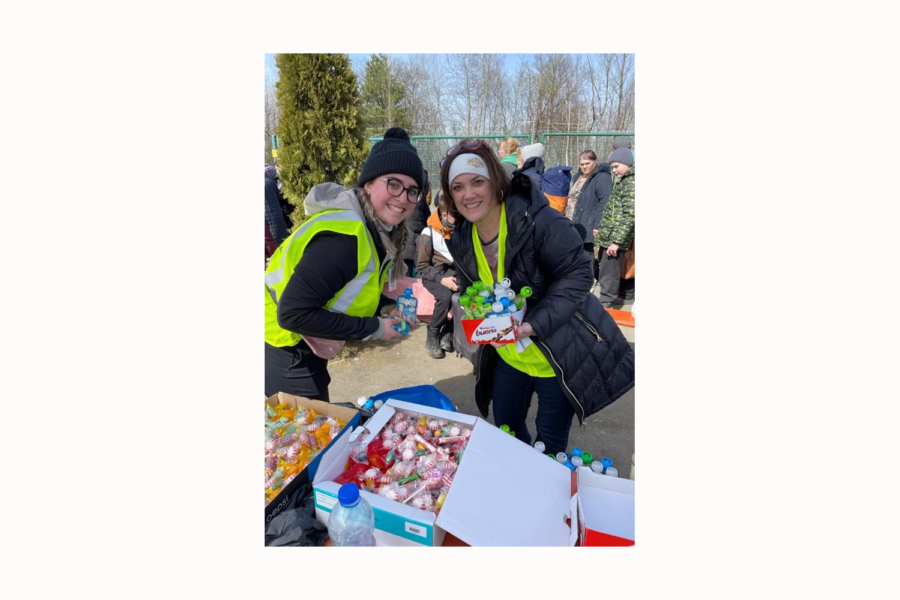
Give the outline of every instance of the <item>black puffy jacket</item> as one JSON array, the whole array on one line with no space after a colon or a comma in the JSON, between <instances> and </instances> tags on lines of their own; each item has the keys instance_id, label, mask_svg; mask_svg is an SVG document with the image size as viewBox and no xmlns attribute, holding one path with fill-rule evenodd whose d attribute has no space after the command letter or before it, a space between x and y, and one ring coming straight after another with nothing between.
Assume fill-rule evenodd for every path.
<instances>
[{"instance_id":1,"label":"black puffy jacket","mask_svg":"<svg viewBox=\"0 0 900 600\"><path fill-rule=\"evenodd\" d=\"M584 226L585 231L583 243L592 243L594 239L593 229L599 229L604 209L613 187L612 182L610 165L606 163L598 163L581 189L573 216L573 223ZM577 176L573 181L577 181Z\"/></svg>"},{"instance_id":2,"label":"black puffy jacket","mask_svg":"<svg viewBox=\"0 0 900 600\"><path fill-rule=\"evenodd\" d=\"M512 179L510 195L506 200L507 231L504 272L515 290L529 285L534 293L527 301L528 309L524 320L534 328L533 340L551 365L580 422L611 403L634 386L634 353L613 319L595 296L589 293L592 283L592 259L583 249L583 243L571 222L550 206L546 198L525 173L517 172ZM454 230L449 243L461 289L468 287L479 276L472 240L472 224L463 219ZM497 352L491 345L479 346L474 362L476 367L476 403L485 418L493 397L493 373Z\"/></svg>"},{"instance_id":3,"label":"black puffy jacket","mask_svg":"<svg viewBox=\"0 0 900 600\"><path fill-rule=\"evenodd\" d=\"M402 258L416 261L418 252L417 242L419 236L425 227L427 220L431 213L427 200L427 194L430 188L423 190L422 197L418 202L412 214L405 220L408 233L407 242L402 254ZM431 185L426 182L426 186ZM412 272L407 275L412 276Z\"/></svg>"}]
</instances>

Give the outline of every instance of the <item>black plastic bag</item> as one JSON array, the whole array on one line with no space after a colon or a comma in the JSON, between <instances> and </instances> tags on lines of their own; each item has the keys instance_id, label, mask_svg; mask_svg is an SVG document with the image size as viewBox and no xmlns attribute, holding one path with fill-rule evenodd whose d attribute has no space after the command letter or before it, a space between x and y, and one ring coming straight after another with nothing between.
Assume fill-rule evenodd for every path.
<instances>
[{"instance_id":1,"label":"black plastic bag","mask_svg":"<svg viewBox=\"0 0 900 600\"><path fill-rule=\"evenodd\" d=\"M299 488L289 503L297 508L284 511L272 518L265 531L265 546L322 546L327 535L327 529L325 525L317 521L315 517L315 506L310 484L305 484Z\"/></svg>"}]
</instances>

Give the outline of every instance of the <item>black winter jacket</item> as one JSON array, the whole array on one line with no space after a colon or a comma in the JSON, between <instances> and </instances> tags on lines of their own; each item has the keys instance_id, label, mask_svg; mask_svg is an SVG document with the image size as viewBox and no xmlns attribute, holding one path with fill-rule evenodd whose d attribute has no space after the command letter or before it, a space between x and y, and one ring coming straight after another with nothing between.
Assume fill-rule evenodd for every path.
<instances>
[{"instance_id":1,"label":"black winter jacket","mask_svg":"<svg viewBox=\"0 0 900 600\"><path fill-rule=\"evenodd\" d=\"M418 253L417 241L419 236L425 227L427 220L431 213L427 200L427 194L428 190L423 190L422 197L417 204L412 214L406 220L406 225L408 232L407 242L401 258L416 261ZM411 277L412 273L406 274Z\"/></svg>"},{"instance_id":2,"label":"black winter jacket","mask_svg":"<svg viewBox=\"0 0 900 600\"><path fill-rule=\"evenodd\" d=\"M592 283L592 259L583 249L583 243L571 222L551 207L540 189L536 188L526 173L518 172L513 177L510 194L506 201L507 231L504 272L516 291L527 285L534 293L528 300L525 319L535 331L532 338L553 369L580 422L616 400L634 386L634 353L613 319L595 296L589 293ZM454 231L449 243L461 289L468 287L479 276L472 240L472 224L462 219ZM494 361L499 359L496 350L490 345L479 346L474 362L476 369L476 403L485 418L493 397Z\"/></svg>"},{"instance_id":3,"label":"black winter jacket","mask_svg":"<svg viewBox=\"0 0 900 600\"><path fill-rule=\"evenodd\" d=\"M292 207L283 196L278 188L277 181L277 170L273 167L266 165L265 170L265 220L276 246L280 245L289 235L288 231L290 224L290 215Z\"/></svg>"},{"instance_id":4,"label":"black winter jacket","mask_svg":"<svg viewBox=\"0 0 900 600\"><path fill-rule=\"evenodd\" d=\"M583 243L593 243L594 238L593 229L599 229L603 213L613 187L612 182L610 165L606 163L598 163L595 169L588 177L580 192L573 217L573 223L584 226L585 231ZM577 176L573 179L573 183L577 180Z\"/></svg>"}]
</instances>

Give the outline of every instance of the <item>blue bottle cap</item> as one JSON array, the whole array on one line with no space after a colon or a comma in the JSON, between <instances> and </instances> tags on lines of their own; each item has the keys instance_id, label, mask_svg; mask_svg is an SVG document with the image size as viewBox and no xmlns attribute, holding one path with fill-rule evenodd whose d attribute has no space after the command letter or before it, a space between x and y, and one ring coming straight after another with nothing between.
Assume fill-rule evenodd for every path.
<instances>
[{"instance_id":1,"label":"blue bottle cap","mask_svg":"<svg viewBox=\"0 0 900 600\"><path fill-rule=\"evenodd\" d=\"M568 459L564 464L564 466L568 467L570 470L575 471L576 469L575 465L570 461Z\"/></svg>"},{"instance_id":2,"label":"blue bottle cap","mask_svg":"<svg viewBox=\"0 0 900 600\"><path fill-rule=\"evenodd\" d=\"M412 288L405 288L404 293L407 296L412 296L413 292Z\"/></svg>"},{"instance_id":3,"label":"blue bottle cap","mask_svg":"<svg viewBox=\"0 0 900 600\"><path fill-rule=\"evenodd\" d=\"M349 507L355 505L359 499L359 489L355 483L348 483L341 486L338 493L338 499L341 505Z\"/></svg>"},{"instance_id":4,"label":"blue bottle cap","mask_svg":"<svg viewBox=\"0 0 900 600\"><path fill-rule=\"evenodd\" d=\"M575 456L581 456L583 452L582 450L576 447L574 447L572 451L572 455Z\"/></svg>"},{"instance_id":5,"label":"blue bottle cap","mask_svg":"<svg viewBox=\"0 0 900 600\"><path fill-rule=\"evenodd\" d=\"M504 308L508 307L510 303L510 299L504 296L499 298L499 302L501 303Z\"/></svg>"},{"instance_id":6,"label":"blue bottle cap","mask_svg":"<svg viewBox=\"0 0 900 600\"><path fill-rule=\"evenodd\" d=\"M601 459L602 466L603 464L604 469L607 469L613 466L613 463L611 459L605 457Z\"/></svg>"}]
</instances>

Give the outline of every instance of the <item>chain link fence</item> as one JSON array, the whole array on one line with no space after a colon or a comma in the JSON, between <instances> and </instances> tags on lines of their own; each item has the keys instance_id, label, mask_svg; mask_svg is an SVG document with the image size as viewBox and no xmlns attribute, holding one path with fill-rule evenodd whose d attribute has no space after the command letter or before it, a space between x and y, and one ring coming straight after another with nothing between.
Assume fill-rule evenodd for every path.
<instances>
[{"instance_id":1,"label":"chain link fence","mask_svg":"<svg viewBox=\"0 0 900 600\"><path fill-rule=\"evenodd\" d=\"M543 134L541 140L545 147L544 163L547 168L562 165L573 167L573 172L577 171L580 154L587 150L593 150L597 157L598 162L603 163L607 162L615 141L617 147L630 147L634 151L634 133L576 133L572 134Z\"/></svg>"}]
</instances>

